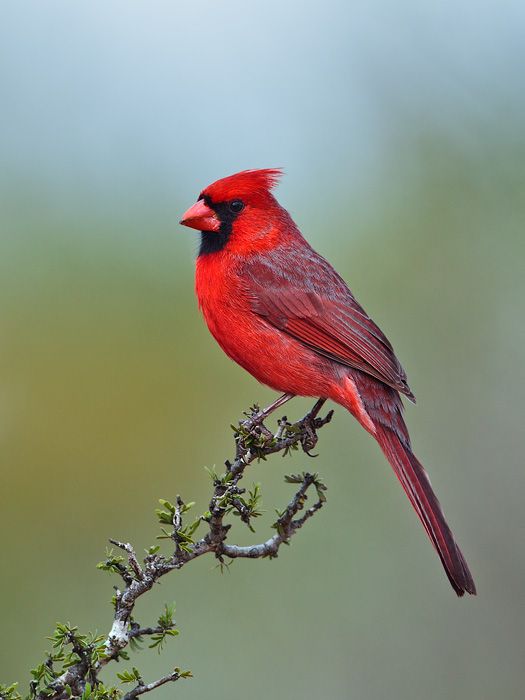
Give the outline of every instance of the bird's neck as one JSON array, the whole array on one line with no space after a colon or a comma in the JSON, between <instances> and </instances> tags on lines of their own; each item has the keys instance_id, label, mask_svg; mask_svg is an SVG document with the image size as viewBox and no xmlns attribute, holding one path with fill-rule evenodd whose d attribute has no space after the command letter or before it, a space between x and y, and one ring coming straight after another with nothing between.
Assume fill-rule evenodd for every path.
<instances>
[{"instance_id":1,"label":"bird's neck","mask_svg":"<svg viewBox=\"0 0 525 700\"><path fill-rule=\"evenodd\" d=\"M216 253L224 249L228 242L231 232L232 231L218 231L220 232L203 231L201 234L201 240L198 255L200 257Z\"/></svg>"}]
</instances>

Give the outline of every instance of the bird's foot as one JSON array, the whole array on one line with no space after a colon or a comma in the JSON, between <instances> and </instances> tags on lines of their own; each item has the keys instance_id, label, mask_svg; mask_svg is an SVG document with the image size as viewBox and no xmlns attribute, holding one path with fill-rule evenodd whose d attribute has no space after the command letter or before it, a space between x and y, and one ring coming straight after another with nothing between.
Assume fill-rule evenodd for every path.
<instances>
[{"instance_id":1,"label":"bird's foot","mask_svg":"<svg viewBox=\"0 0 525 700\"><path fill-rule=\"evenodd\" d=\"M319 413L326 400L322 398L318 400L310 411L301 419L291 424L285 415L278 422L278 427L275 435L263 423L270 414L292 398L292 394L284 394L269 406L261 411L257 405L253 407L246 414L246 419L240 422L239 427L236 431L237 451L239 457L246 449L250 454L261 453L269 449L273 452L279 449L285 449L286 453L296 445L300 444L304 452L311 457L318 456L311 453L318 441L317 431L332 420L333 410L329 411L325 417L319 417Z\"/></svg>"},{"instance_id":2,"label":"bird's foot","mask_svg":"<svg viewBox=\"0 0 525 700\"><path fill-rule=\"evenodd\" d=\"M330 410L324 418L319 418L318 415L327 399L321 398L315 404L309 413L308 413L296 424L301 431L301 445L304 452L311 457L318 456L310 453L315 447L318 441L317 430L330 422L333 416L333 410Z\"/></svg>"}]
</instances>

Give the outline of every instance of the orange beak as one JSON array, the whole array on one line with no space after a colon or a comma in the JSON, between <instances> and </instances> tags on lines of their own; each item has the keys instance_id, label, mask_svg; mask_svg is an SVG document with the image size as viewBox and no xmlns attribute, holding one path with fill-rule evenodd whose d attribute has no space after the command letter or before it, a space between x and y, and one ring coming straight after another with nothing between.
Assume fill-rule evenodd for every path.
<instances>
[{"instance_id":1,"label":"orange beak","mask_svg":"<svg viewBox=\"0 0 525 700\"><path fill-rule=\"evenodd\" d=\"M220 222L216 214L203 200L198 200L195 204L186 211L179 222L182 225L202 231L219 231L220 227Z\"/></svg>"}]
</instances>

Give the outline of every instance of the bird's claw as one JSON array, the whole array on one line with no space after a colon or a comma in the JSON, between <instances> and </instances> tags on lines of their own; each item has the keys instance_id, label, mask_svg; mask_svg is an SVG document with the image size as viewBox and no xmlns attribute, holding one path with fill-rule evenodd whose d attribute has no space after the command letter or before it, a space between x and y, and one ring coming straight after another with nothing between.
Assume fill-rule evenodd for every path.
<instances>
[{"instance_id":1,"label":"bird's claw","mask_svg":"<svg viewBox=\"0 0 525 700\"><path fill-rule=\"evenodd\" d=\"M278 427L275 434L266 427L265 420L274 409L288 400L289 395L284 395L266 409L262 410L256 405L251 407L250 411L245 413L246 418L239 423L239 430L236 437L239 452L243 449L251 449L252 442L259 449L264 449L282 441L292 440L293 445L301 444L302 451L313 459L319 455L311 453L318 441L317 431L331 420L333 415L333 410L329 411L325 417L317 417L326 399L319 399L308 413L300 420L294 423L290 423L285 415L278 422Z\"/></svg>"},{"instance_id":2,"label":"bird's claw","mask_svg":"<svg viewBox=\"0 0 525 700\"><path fill-rule=\"evenodd\" d=\"M315 447L318 441L317 430L330 422L333 416L333 410L330 410L324 418L317 417L318 413L324 402L323 400L319 400L310 412L303 419L299 424L302 430L301 445L304 452L310 457L314 458L318 456L317 454L310 454Z\"/></svg>"},{"instance_id":3,"label":"bird's claw","mask_svg":"<svg viewBox=\"0 0 525 700\"><path fill-rule=\"evenodd\" d=\"M310 420L304 420L302 427L301 446L304 452L310 457L315 457L318 455L312 455L311 452L315 447L318 441L318 437L315 428L314 422Z\"/></svg>"}]
</instances>

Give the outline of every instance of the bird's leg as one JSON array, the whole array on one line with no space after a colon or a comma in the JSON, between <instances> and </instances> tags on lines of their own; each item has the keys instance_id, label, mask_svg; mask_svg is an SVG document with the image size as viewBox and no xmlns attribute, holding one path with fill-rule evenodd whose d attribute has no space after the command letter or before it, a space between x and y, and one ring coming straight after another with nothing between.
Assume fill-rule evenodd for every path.
<instances>
[{"instance_id":1,"label":"bird's leg","mask_svg":"<svg viewBox=\"0 0 525 700\"><path fill-rule=\"evenodd\" d=\"M325 398L319 398L316 402L311 410L306 414L302 420L302 422L310 421L309 422L314 420L323 406L327 399Z\"/></svg>"},{"instance_id":2,"label":"bird's leg","mask_svg":"<svg viewBox=\"0 0 525 700\"><path fill-rule=\"evenodd\" d=\"M268 407L253 414L245 421L243 421L243 425L248 428L262 424L269 415L278 408L296 396L293 394L285 393L268 406Z\"/></svg>"}]
</instances>

